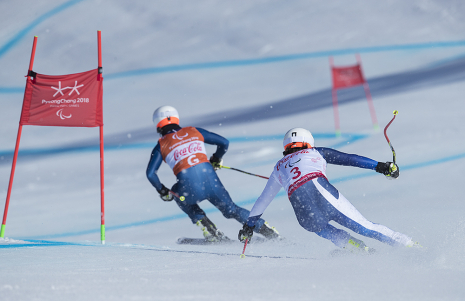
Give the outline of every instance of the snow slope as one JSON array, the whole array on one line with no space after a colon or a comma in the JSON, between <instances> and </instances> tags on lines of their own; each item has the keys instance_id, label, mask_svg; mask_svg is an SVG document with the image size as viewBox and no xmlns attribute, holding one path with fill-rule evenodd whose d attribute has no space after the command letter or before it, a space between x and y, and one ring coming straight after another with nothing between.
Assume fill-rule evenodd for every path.
<instances>
[{"instance_id":1,"label":"snow slope","mask_svg":"<svg viewBox=\"0 0 465 301\"><path fill-rule=\"evenodd\" d=\"M93 69L97 65L96 30L102 30L104 78L106 245L99 245L100 218L98 129L81 128L24 127L6 228L6 239L0 240L0 300L411 300L462 300L465 295L465 218L465 203L460 189L465 156L464 125L465 38L464 5L461 1L294 1L135 1L43 1L0 2L0 120L0 199L6 196L26 74L34 34L39 37L33 70L46 74L67 74ZM364 242L378 250L376 255L331 257L333 244L300 228L284 194L274 200L263 216L286 238L285 242L250 245L245 252L251 256L240 260L241 243L219 246L181 246L175 243L180 236L201 237L201 233L173 203L162 202L145 176L145 169L157 137L150 119L154 108L168 103L179 109L182 125L197 125L226 136L232 142L224 164L267 176L281 155L281 138L290 127L305 127L314 133L316 144L385 161L393 159L382 131L374 131L362 88L339 91L342 138L335 138L328 57L333 56L337 65L355 64L355 53L360 53L381 128L391 119L394 108L401 112L387 132L396 151L402 176L392 182L377 173L352 168L328 166L328 178L368 219L415 237L426 249L393 249L367 237ZM250 209L266 181L228 170L219 170L218 175L236 202ZM242 225L225 218L205 200L201 205L218 227L233 239ZM165 185L173 185L175 178L165 163L158 173Z\"/></svg>"}]
</instances>

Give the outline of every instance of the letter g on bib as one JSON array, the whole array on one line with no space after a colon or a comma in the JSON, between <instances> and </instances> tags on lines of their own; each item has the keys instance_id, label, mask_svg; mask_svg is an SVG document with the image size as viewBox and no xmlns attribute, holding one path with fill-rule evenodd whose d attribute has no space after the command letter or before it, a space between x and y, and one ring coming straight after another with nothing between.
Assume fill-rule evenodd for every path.
<instances>
[{"instance_id":1,"label":"letter g on bib","mask_svg":"<svg viewBox=\"0 0 465 301\"><path fill-rule=\"evenodd\" d=\"M188 164L192 166L193 165L195 165L199 163L200 161L197 157L196 159L196 155L193 155L189 156L187 160Z\"/></svg>"}]
</instances>

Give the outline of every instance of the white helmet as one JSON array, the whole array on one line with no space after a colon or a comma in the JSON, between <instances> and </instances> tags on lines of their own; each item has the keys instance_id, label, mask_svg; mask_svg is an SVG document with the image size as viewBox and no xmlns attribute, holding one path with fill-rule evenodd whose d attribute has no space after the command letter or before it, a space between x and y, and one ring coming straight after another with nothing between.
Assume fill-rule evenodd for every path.
<instances>
[{"instance_id":1,"label":"white helmet","mask_svg":"<svg viewBox=\"0 0 465 301\"><path fill-rule=\"evenodd\" d=\"M161 128L169 124L178 124L179 126L179 115L177 111L174 107L168 106L161 106L154 111L153 116L153 121L157 128Z\"/></svg>"},{"instance_id":2,"label":"white helmet","mask_svg":"<svg viewBox=\"0 0 465 301\"><path fill-rule=\"evenodd\" d=\"M310 148L314 147L314 139L311 133L307 130L303 128L293 128L286 133L283 140L283 146L285 150L289 148L305 147L306 145L309 149Z\"/></svg>"}]
</instances>

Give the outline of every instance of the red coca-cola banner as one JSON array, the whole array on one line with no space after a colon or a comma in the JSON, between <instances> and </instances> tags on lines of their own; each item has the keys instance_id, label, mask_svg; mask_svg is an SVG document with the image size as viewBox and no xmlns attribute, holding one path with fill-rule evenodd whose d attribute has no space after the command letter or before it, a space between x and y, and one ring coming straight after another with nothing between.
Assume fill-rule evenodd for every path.
<instances>
[{"instance_id":1,"label":"red coca-cola banner","mask_svg":"<svg viewBox=\"0 0 465 301\"><path fill-rule=\"evenodd\" d=\"M102 101L103 95L103 77L99 79L98 68L85 72L67 75L53 76L38 74L32 79L28 77L26 86L20 123L22 125L54 126L75 127L95 127L103 125Z\"/></svg>"},{"instance_id":2,"label":"red coca-cola banner","mask_svg":"<svg viewBox=\"0 0 465 301\"><path fill-rule=\"evenodd\" d=\"M350 87L363 84L365 81L364 77L363 77L360 65L354 65L356 66L342 67L332 67L333 89L344 88Z\"/></svg>"}]
</instances>

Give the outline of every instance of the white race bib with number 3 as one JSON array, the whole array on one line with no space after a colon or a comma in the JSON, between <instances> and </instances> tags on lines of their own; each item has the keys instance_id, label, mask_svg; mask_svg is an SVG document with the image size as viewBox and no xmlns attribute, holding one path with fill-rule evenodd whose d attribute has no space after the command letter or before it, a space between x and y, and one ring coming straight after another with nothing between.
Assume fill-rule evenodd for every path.
<instances>
[{"instance_id":1,"label":"white race bib with number 3","mask_svg":"<svg viewBox=\"0 0 465 301\"><path fill-rule=\"evenodd\" d=\"M287 155L276 164L272 175L274 175L276 180L283 186L289 195L302 184L309 180L319 176L323 176L326 177L326 161L319 152L313 149L306 149Z\"/></svg>"}]
</instances>

